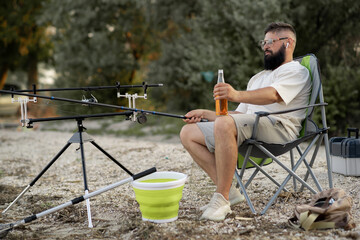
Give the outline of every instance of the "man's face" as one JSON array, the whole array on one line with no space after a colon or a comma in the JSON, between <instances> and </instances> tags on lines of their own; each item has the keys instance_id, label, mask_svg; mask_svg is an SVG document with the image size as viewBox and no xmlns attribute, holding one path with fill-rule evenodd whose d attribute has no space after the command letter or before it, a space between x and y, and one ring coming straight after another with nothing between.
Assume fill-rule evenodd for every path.
<instances>
[{"instance_id":1,"label":"man's face","mask_svg":"<svg viewBox=\"0 0 360 240\"><path fill-rule=\"evenodd\" d=\"M264 66L265 70L274 70L284 63L285 59L285 54L286 48L283 40L277 40L279 41L275 41L271 44L265 44L263 48L264 52ZM268 32L265 36L264 40L267 40L271 39L276 40L284 36L279 36L274 33Z\"/></svg>"}]
</instances>

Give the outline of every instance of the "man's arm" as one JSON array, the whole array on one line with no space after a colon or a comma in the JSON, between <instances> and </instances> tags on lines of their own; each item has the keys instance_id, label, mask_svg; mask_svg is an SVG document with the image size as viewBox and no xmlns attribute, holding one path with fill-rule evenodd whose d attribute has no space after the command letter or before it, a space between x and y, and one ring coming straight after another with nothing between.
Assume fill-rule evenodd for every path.
<instances>
[{"instance_id":1,"label":"man's arm","mask_svg":"<svg viewBox=\"0 0 360 240\"><path fill-rule=\"evenodd\" d=\"M213 94L215 100L220 99L227 99L228 101L241 103L245 103L257 105L265 105L274 103L278 103L283 101L281 97L278 93L275 88L271 87L267 87L254 90L244 91L238 91L234 89L231 85L224 83L220 83L215 85Z\"/></svg>"},{"instance_id":2,"label":"man's arm","mask_svg":"<svg viewBox=\"0 0 360 240\"><path fill-rule=\"evenodd\" d=\"M281 97L276 90L272 87L267 87L255 90L245 91L238 91L234 89L231 85L224 83L220 83L214 86L214 100L221 99L227 99L228 101L235 102L252 104L259 105L265 105L283 101ZM215 121L216 117L217 117L214 111L203 109L196 109L198 110L193 110L188 113L184 116L188 118L184 120L187 123L191 123L200 122L203 118L209 121ZM238 114L241 112L232 111L234 112L228 112L231 114Z\"/></svg>"}]
</instances>

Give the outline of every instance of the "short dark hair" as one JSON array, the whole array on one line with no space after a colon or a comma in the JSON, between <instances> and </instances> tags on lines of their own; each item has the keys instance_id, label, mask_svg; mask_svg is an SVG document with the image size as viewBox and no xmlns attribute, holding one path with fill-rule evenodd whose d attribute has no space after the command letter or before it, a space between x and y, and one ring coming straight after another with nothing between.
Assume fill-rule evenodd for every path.
<instances>
[{"instance_id":1,"label":"short dark hair","mask_svg":"<svg viewBox=\"0 0 360 240\"><path fill-rule=\"evenodd\" d=\"M295 36L296 38L296 32L293 26L289 24L281 22L275 22L271 23L265 28L264 32L265 34L269 32L278 32L283 30L287 30L292 32Z\"/></svg>"}]
</instances>

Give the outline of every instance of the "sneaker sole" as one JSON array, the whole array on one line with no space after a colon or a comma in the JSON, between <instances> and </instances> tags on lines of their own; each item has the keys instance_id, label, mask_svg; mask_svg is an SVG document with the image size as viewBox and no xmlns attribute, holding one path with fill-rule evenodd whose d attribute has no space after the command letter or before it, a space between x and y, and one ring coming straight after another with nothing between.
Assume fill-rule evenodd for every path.
<instances>
[{"instance_id":1,"label":"sneaker sole","mask_svg":"<svg viewBox=\"0 0 360 240\"><path fill-rule=\"evenodd\" d=\"M230 206L236 205L244 201L245 199L245 198L242 194L240 198L238 198L230 200ZM203 206L198 209L203 212L207 209L209 204L207 204Z\"/></svg>"},{"instance_id":2,"label":"sneaker sole","mask_svg":"<svg viewBox=\"0 0 360 240\"><path fill-rule=\"evenodd\" d=\"M226 213L224 217L218 217L220 218L212 217L205 217L201 216L200 220L206 220L217 221L221 221L225 220L226 216L232 213L232 212L230 209L229 212Z\"/></svg>"}]
</instances>

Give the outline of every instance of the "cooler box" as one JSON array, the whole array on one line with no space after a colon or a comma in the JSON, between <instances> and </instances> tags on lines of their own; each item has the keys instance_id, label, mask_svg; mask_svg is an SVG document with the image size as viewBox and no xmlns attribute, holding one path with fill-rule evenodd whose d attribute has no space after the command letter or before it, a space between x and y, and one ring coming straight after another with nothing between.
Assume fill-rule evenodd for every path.
<instances>
[{"instance_id":1,"label":"cooler box","mask_svg":"<svg viewBox=\"0 0 360 240\"><path fill-rule=\"evenodd\" d=\"M359 129L355 128L348 128L348 137L334 137L330 139L330 150L332 165L332 172L343 174L347 176L360 176L360 148ZM351 132L355 132L355 137L351 137Z\"/></svg>"}]
</instances>

